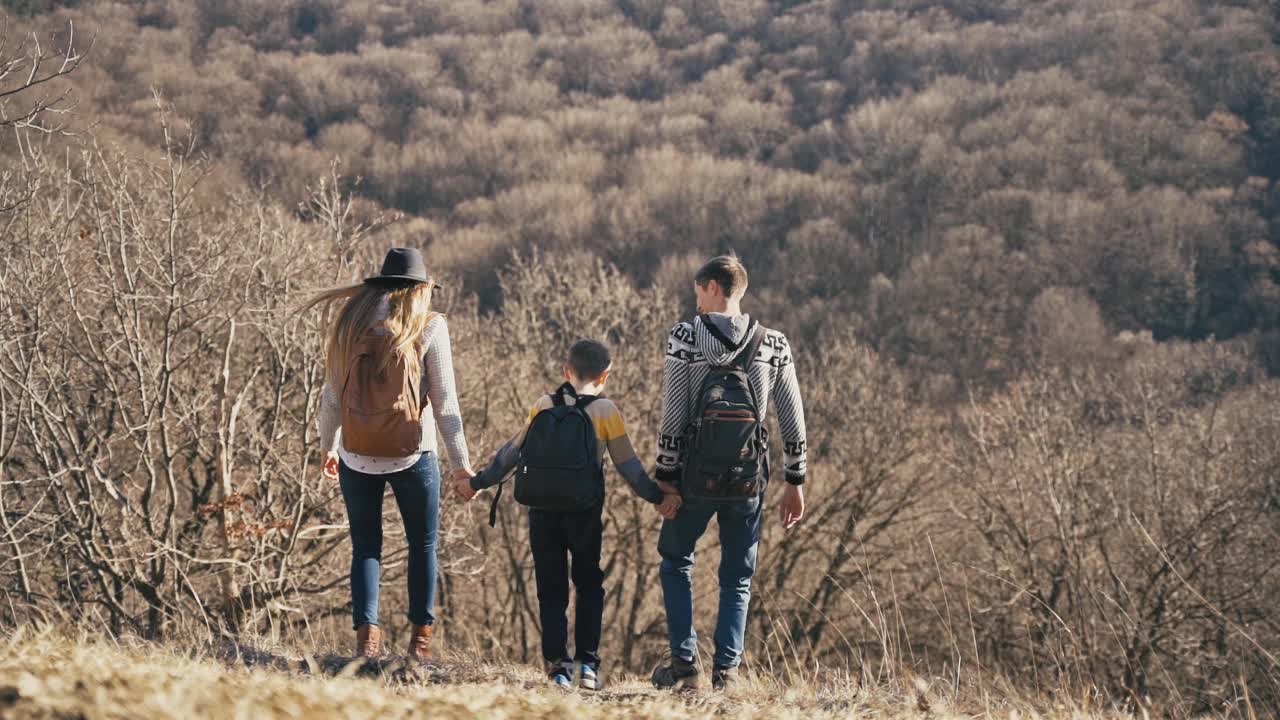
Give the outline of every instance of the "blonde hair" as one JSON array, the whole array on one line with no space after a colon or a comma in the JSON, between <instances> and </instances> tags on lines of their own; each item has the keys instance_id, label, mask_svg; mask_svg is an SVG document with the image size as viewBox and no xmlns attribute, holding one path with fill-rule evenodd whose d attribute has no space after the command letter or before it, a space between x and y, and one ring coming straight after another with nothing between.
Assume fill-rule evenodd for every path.
<instances>
[{"instance_id":1,"label":"blonde hair","mask_svg":"<svg viewBox=\"0 0 1280 720\"><path fill-rule=\"evenodd\" d=\"M340 385L345 377L352 347L364 333L378 322L377 313L383 297L388 300L388 313L382 324L387 330L390 342L385 346L402 358L411 376L421 372L421 349L417 346L431 318L430 305L432 294L432 283L419 283L397 287L385 287L364 283L321 291L302 306L301 311L340 300L346 301L328 333L326 357L326 373L331 382ZM387 369L394 357L390 352L378 359L380 368Z\"/></svg>"}]
</instances>

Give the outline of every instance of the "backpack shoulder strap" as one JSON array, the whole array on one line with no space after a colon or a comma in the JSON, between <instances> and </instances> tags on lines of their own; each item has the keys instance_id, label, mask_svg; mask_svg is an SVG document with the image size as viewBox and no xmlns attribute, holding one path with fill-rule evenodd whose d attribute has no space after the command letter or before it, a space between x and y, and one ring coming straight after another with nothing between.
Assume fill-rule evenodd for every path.
<instances>
[{"instance_id":1,"label":"backpack shoulder strap","mask_svg":"<svg viewBox=\"0 0 1280 720\"><path fill-rule=\"evenodd\" d=\"M505 478L498 483L497 489L490 504L488 521L489 527L496 528L496 519L498 506L504 489L506 484Z\"/></svg>"},{"instance_id":2,"label":"backpack shoulder strap","mask_svg":"<svg viewBox=\"0 0 1280 720\"><path fill-rule=\"evenodd\" d=\"M576 389L571 383L565 382L551 396L555 407L558 406L568 405L564 397L569 396L574 397L574 406L585 411L588 406L599 397L591 395L579 395Z\"/></svg>"},{"instance_id":3,"label":"backpack shoulder strap","mask_svg":"<svg viewBox=\"0 0 1280 720\"><path fill-rule=\"evenodd\" d=\"M589 412L587 408L601 397L593 395L577 395L575 402L574 409L581 414L585 422L584 432L588 451L592 463L597 466L600 483L604 482L604 466L600 452L601 445L604 441L600 439L596 426L595 420Z\"/></svg>"},{"instance_id":4,"label":"backpack shoulder strap","mask_svg":"<svg viewBox=\"0 0 1280 720\"><path fill-rule=\"evenodd\" d=\"M743 373L745 377L745 384L758 416L761 404L757 396L755 387L751 381L750 367L759 350L768 331L753 320L748 336L744 337L744 349L732 360L731 367Z\"/></svg>"},{"instance_id":5,"label":"backpack shoulder strap","mask_svg":"<svg viewBox=\"0 0 1280 720\"><path fill-rule=\"evenodd\" d=\"M747 370L758 352L767 331L753 318L746 334L744 335L740 351L731 363L733 367L743 370Z\"/></svg>"},{"instance_id":6,"label":"backpack shoulder strap","mask_svg":"<svg viewBox=\"0 0 1280 720\"><path fill-rule=\"evenodd\" d=\"M578 395L575 389L571 383L565 382L555 391L551 395L554 406L562 406L567 404L565 400L566 395L572 396L575 400L575 404L578 399Z\"/></svg>"}]
</instances>

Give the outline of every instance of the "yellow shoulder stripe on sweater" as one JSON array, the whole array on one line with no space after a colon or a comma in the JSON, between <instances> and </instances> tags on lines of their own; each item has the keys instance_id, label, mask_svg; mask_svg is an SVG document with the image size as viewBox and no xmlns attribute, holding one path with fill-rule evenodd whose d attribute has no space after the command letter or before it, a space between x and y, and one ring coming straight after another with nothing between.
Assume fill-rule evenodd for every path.
<instances>
[{"instance_id":1,"label":"yellow shoulder stripe on sweater","mask_svg":"<svg viewBox=\"0 0 1280 720\"><path fill-rule=\"evenodd\" d=\"M625 424L620 413L615 407L610 410L608 414L602 417L593 417L593 421L599 438L606 442L613 440L626 435Z\"/></svg>"}]
</instances>

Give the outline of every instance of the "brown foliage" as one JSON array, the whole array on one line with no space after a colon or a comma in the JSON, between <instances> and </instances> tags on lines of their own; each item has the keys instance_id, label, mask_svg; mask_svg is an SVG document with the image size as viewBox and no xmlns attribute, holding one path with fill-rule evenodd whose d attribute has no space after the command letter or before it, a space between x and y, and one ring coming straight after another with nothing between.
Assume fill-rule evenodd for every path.
<instances>
[{"instance_id":1,"label":"brown foliage","mask_svg":"<svg viewBox=\"0 0 1280 720\"><path fill-rule=\"evenodd\" d=\"M1145 705L1150 697L1187 712L1229 708L1245 687L1258 704L1278 705L1277 494L1275 347L1278 65L1270 17L1258 5L1111 3L1105 8L1003 3L881 4L506 2L199 2L89 5L63 14L98 31L95 59L72 76L99 132L78 142L36 142L19 132L0 184L0 623L72 618L124 634L187 637L259 632L307 643L313 631L345 634L347 542L340 498L315 467L322 318L291 312L307 290L360 276L388 243L416 245L458 279L447 298L470 441L482 457L515 429L535 395L556 384L557 355L582 334L609 340L617 358L611 386L642 452L654 444L662 337L687 305L689 270L710 253L736 248L754 272L749 310L794 340L811 426L810 518L792 533L766 525L747 661L789 679L811 680L814 667L944 676L957 687L991 672ZM483 506L445 503L442 521L441 641L505 658L536 658L537 630L522 513L508 502L496 532L482 527ZM652 511L616 484L607 510L608 647L620 666L642 671L664 653ZM56 129L62 85L52 81L0 99L11 123ZM384 582L387 611L401 602L403 564L392 537ZM19 80L45 49L0 59L0 80ZM713 597L714 542L701 552L698 598ZM76 64L75 44L58 35L58 63ZM190 126L155 117L176 105Z\"/></svg>"}]
</instances>

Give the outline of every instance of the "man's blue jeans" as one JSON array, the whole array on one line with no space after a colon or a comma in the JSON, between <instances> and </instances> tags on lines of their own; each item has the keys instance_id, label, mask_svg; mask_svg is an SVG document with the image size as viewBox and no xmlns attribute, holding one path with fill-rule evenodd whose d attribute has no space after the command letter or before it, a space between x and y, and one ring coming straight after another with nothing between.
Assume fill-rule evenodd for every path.
<instances>
[{"instance_id":1,"label":"man's blue jeans","mask_svg":"<svg viewBox=\"0 0 1280 720\"><path fill-rule=\"evenodd\" d=\"M659 551L662 558L660 573L672 655L691 662L696 655L697 636L693 626L692 575L696 541L703 535L712 516L717 516L721 548L719 608L714 639L715 643L714 664L720 667L735 667L741 662L751 590L751 583L756 563L764 492L754 498L731 500L711 500L688 498L674 519L664 520L659 539Z\"/></svg>"},{"instance_id":2,"label":"man's blue jeans","mask_svg":"<svg viewBox=\"0 0 1280 720\"><path fill-rule=\"evenodd\" d=\"M340 484L347 512L352 543L351 581L354 628L367 624L378 624L379 586L382 549L382 511L386 485L390 484L403 521L408 547L407 578L410 623L433 626L435 617L433 612L437 573L437 540L439 509L440 473L435 453L423 453L416 464L408 469L388 474L365 474L352 469L343 462L339 467Z\"/></svg>"}]
</instances>

